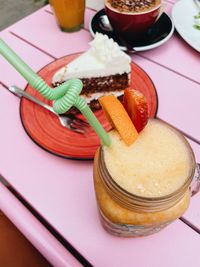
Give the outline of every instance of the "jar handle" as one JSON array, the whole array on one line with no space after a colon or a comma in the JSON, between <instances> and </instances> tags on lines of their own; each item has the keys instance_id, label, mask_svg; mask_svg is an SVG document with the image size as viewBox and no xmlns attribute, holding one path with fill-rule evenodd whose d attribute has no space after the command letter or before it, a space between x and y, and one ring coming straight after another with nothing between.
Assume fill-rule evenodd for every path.
<instances>
[{"instance_id":1,"label":"jar handle","mask_svg":"<svg viewBox=\"0 0 200 267\"><path fill-rule=\"evenodd\" d=\"M191 191L191 196L193 196L200 191L200 165L198 162L196 165L194 176L190 187Z\"/></svg>"}]
</instances>

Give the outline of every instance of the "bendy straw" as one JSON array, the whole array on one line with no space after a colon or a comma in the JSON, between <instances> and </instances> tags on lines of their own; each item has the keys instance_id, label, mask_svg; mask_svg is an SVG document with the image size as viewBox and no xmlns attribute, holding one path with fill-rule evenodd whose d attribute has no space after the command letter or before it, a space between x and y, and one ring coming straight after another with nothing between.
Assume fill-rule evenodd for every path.
<instances>
[{"instance_id":1,"label":"bendy straw","mask_svg":"<svg viewBox=\"0 0 200 267\"><path fill-rule=\"evenodd\" d=\"M8 45L0 38L0 53L28 82L31 86L40 92L46 99L50 100L54 100L53 104L53 108L55 112L60 114L66 112L73 106L79 109L84 116L100 138L104 145L109 146L111 142L109 136L97 119L88 105L84 99L80 97L80 94L83 86L81 80L77 79L72 79L54 88L49 87L42 78L37 75Z\"/></svg>"}]
</instances>

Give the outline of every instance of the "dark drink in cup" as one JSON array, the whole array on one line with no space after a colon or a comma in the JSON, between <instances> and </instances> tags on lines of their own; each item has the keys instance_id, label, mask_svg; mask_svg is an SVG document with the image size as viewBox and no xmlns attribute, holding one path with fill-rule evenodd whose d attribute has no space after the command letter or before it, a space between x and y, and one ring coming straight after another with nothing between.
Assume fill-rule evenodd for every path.
<instances>
[{"instance_id":1,"label":"dark drink in cup","mask_svg":"<svg viewBox=\"0 0 200 267\"><path fill-rule=\"evenodd\" d=\"M160 15L162 11L161 10L161 0L134 0L130 1L124 0L105 0L105 10L110 22L113 27L115 31L130 37L131 35L143 33L149 29L156 21Z\"/></svg>"}]
</instances>

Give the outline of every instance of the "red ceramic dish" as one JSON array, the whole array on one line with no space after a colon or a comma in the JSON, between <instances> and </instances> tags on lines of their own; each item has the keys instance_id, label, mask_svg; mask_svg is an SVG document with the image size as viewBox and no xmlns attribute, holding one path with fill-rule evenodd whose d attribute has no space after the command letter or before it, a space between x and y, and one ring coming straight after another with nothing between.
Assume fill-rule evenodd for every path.
<instances>
[{"instance_id":1,"label":"red ceramic dish","mask_svg":"<svg viewBox=\"0 0 200 267\"><path fill-rule=\"evenodd\" d=\"M26 131L34 142L44 149L58 156L74 159L93 159L96 150L100 144L100 140L94 131L90 127L86 135L78 134L62 127L57 117L48 111L24 98L21 100L20 111L22 123ZM132 71L135 75L132 75L131 85L141 91L146 96L148 103L150 117L154 117L157 110L157 94L153 83L146 73L139 67L136 64L132 63ZM57 70L71 61L80 54L73 54L54 61L43 68L38 74L51 86L51 81L54 74ZM111 128L102 110L100 110L94 113L107 131ZM51 105L51 101L45 99L34 89L28 85L25 90L44 102Z\"/></svg>"},{"instance_id":2,"label":"red ceramic dish","mask_svg":"<svg viewBox=\"0 0 200 267\"><path fill-rule=\"evenodd\" d=\"M120 33L130 38L132 35L134 38L134 34L138 34L144 32L154 24L159 16L161 11L161 4L158 5L152 9L147 11L134 13L123 13L116 10L106 5L105 6L105 11L108 17L111 24L115 30L115 31Z\"/></svg>"}]
</instances>

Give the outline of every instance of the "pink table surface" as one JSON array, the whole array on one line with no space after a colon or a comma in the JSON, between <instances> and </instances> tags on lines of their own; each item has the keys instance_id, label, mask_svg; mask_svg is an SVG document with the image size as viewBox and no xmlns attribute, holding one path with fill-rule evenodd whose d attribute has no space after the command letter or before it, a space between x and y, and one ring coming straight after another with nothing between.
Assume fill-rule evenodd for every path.
<instances>
[{"instance_id":1,"label":"pink table surface","mask_svg":"<svg viewBox=\"0 0 200 267\"><path fill-rule=\"evenodd\" d=\"M183 218L184 222L179 220L158 234L144 238L128 239L114 237L106 233L102 228L98 218L93 187L92 174L92 162L66 160L47 153L32 142L24 131L19 116L19 100L4 88L13 84L25 87L26 83L22 77L1 57L0 62L0 117L1 124L0 141L0 172L23 197L44 218L86 258L95 266L137 266L141 267L176 266L200 266L200 258L197 257L200 244L199 234L200 228L200 214L198 208L200 201L200 194L193 198L189 209ZM149 74L157 89L159 101L158 116L176 127L185 133L194 150L198 162L200 162L200 133L197 121L198 107L198 100L200 96L199 86L200 82L198 73L200 56L190 48L178 35L174 34L170 41L157 49L132 56L132 60L142 67ZM90 10L86 11L86 29L76 33L70 34L63 33L58 30L53 16L48 6L13 25L1 33L0 36L36 71L55 59L71 53L83 51L88 48L88 42L92 39L88 30L88 24L95 11ZM16 225L54 266L76 266L77 262L43 227L5 188L0 186L0 207L12 220ZM187 68L183 68L183 57L187 62ZM31 228L27 230L27 225L22 222L26 219ZM172 5L172 1L168 4L169 12Z\"/></svg>"},{"instance_id":2,"label":"pink table surface","mask_svg":"<svg viewBox=\"0 0 200 267\"><path fill-rule=\"evenodd\" d=\"M61 56L75 52L75 48L81 51L88 49L88 43L91 39L90 33L86 34L84 30L71 36L67 37L65 33L57 31L57 27L52 13L50 7L45 7L40 11L13 25L11 27L10 31L15 34L20 38L27 40L39 48L52 55L57 58L61 57ZM189 79L200 82L199 68L188 68L188 66L199 66L198 52L195 51L176 34L172 38L169 42L159 48L144 52L139 55L151 62L152 61L172 71L174 71L181 76L185 76ZM87 10L85 18L85 25L86 31L89 27L89 23L95 12L91 10ZM171 2L165 2L166 6L166 11L170 16L172 7ZM70 46L72 42L76 42L76 46ZM172 60L174 55L176 56L176 61ZM41 20L43 20L43 25L39 24ZM82 41L77 42L77 38ZM184 63L187 62L187 67ZM53 30L54 34L51 34ZM30 33L30 28L31 30L31 36Z\"/></svg>"},{"instance_id":3,"label":"pink table surface","mask_svg":"<svg viewBox=\"0 0 200 267\"><path fill-rule=\"evenodd\" d=\"M1 210L5 213L10 220L14 222L17 228L22 231L25 236L32 242L32 244L36 246L40 251L54 266L66 267L74 266L78 267L82 266L79 261L70 254L60 243L53 235L49 234L48 230L40 223L38 221L22 204L5 186L0 183L0 192L1 198L5 201L1 201L0 206ZM16 212L21 215L16 217Z\"/></svg>"}]
</instances>

